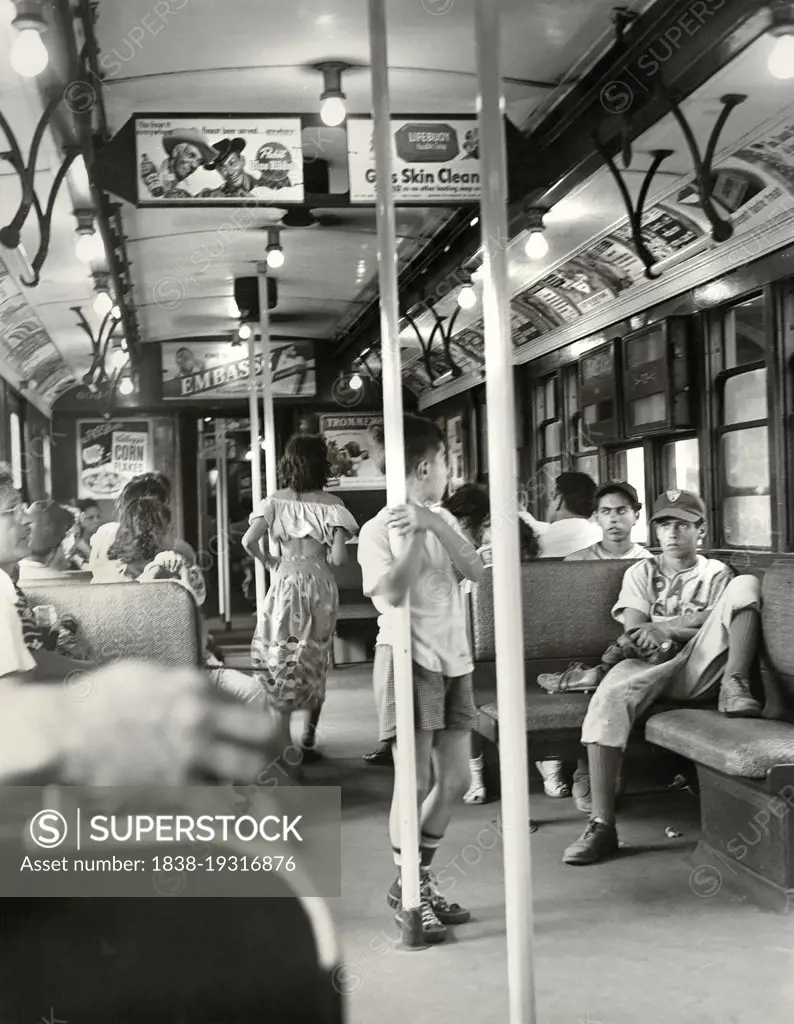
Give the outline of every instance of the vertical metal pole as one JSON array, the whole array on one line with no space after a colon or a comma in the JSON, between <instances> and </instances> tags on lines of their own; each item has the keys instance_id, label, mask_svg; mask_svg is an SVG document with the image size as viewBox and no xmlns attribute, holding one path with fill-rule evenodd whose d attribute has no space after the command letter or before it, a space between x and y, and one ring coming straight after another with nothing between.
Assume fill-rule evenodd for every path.
<instances>
[{"instance_id":1,"label":"vertical metal pole","mask_svg":"<svg viewBox=\"0 0 794 1024\"><path fill-rule=\"evenodd\" d=\"M271 366L271 357L269 331L269 314L267 292L267 274L259 274L260 331L261 335L260 342L262 357L263 428L265 449L265 494L270 496L277 488L277 465Z\"/></svg>"},{"instance_id":2,"label":"vertical metal pole","mask_svg":"<svg viewBox=\"0 0 794 1024\"><path fill-rule=\"evenodd\" d=\"M225 477L225 421L217 418L215 422L216 469L217 473L216 486L216 552L218 576L218 610L221 620L225 620L226 610L225 575L223 554L224 550L224 538L223 481Z\"/></svg>"},{"instance_id":3,"label":"vertical metal pole","mask_svg":"<svg viewBox=\"0 0 794 1024\"><path fill-rule=\"evenodd\" d=\"M524 686L515 683L524 678L524 664L518 518L515 401L509 312L510 300L507 253L508 229L506 211L506 160L500 66L499 7L493 0L476 0L476 51L481 100L479 116L480 150L482 165L482 231L484 246L484 311L490 502L493 521L500 524L493 532L493 582L498 705L499 714L509 1005L509 1024L535 1024L533 954L533 916L529 829L528 760L525 728L526 706Z\"/></svg>"},{"instance_id":4,"label":"vertical metal pole","mask_svg":"<svg viewBox=\"0 0 794 1024\"><path fill-rule=\"evenodd\" d=\"M220 421L222 425L221 440L220 471L218 479L221 513L218 531L219 553L221 566L224 610L223 617L227 630L231 623L231 605L230 582L229 549L228 539L229 533L228 471L227 426L225 419Z\"/></svg>"},{"instance_id":5,"label":"vertical metal pole","mask_svg":"<svg viewBox=\"0 0 794 1024\"><path fill-rule=\"evenodd\" d=\"M256 345L253 328L248 341L249 375L249 404L251 463L252 497L253 507L255 511L262 499L261 454L258 397L256 370ZM258 558L254 562L257 617L262 613L265 596L265 570Z\"/></svg>"},{"instance_id":6,"label":"vertical metal pole","mask_svg":"<svg viewBox=\"0 0 794 1024\"><path fill-rule=\"evenodd\" d=\"M406 481L403 430L402 380L399 338L399 315L396 232L392 178L392 149L388 73L387 32L384 0L369 0L369 27L371 56L379 252L383 404L385 443L387 500L389 507L406 502ZM392 611L395 642L393 650L398 758L396 780L400 817L401 880L402 888L402 937L405 948L418 948L424 946L419 909L419 828L417 798L413 682L409 599Z\"/></svg>"}]
</instances>

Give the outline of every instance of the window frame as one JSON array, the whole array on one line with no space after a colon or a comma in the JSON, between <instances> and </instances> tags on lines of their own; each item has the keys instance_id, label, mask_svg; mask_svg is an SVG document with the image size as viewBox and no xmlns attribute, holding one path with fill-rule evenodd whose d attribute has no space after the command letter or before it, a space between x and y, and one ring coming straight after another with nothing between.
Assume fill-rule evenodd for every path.
<instances>
[{"instance_id":1,"label":"window frame","mask_svg":"<svg viewBox=\"0 0 794 1024\"><path fill-rule=\"evenodd\" d=\"M785 550L785 540L780 533L780 519L786 515L778 503L778 489L775 470L775 452L779 439L775 424L777 403L774 390L774 382L780 323L776 307L774 286L768 285L740 296L710 312L708 316L707 379L709 384L708 429L704 432L709 448L709 476L713 498L712 507L714 544L720 549L753 551L763 554ZM767 432L769 463L770 545L765 547L730 543L726 536L724 507L729 495L728 491L723 438L729 434L755 428L765 428ZM729 318L736 308L757 298L762 299L766 350L764 358L729 367L724 366L727 359L727 333ZM767 414L765 418L725 424L725 385L730 379L760 369L766 370ZM702 476L706 467L701 465Z\"/></svg>"}]
</instances>

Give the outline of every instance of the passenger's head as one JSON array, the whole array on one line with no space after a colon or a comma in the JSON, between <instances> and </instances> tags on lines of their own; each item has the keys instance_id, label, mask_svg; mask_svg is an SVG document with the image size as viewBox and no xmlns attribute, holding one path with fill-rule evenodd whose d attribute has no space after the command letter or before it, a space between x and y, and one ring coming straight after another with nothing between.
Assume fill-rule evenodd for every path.
<instances>
[{"instance_id":1,"label":"passenger's head","mask_svg":"<svg viewBox=\"0 0 794 1024\"><path fill-rule=\"evenodd\" d=\"M152 497L133 498L121 508L119 527L116 537L108 552L108 556L112 561L117 559L126 564L150 562L159 552L167 549L171 523L171 515L169 507L164 502Z\"/></svg>"},{"instance_id":2,"label":"passenger's head","mask_svg":"<svg viewBox=\"0 0 794 1024\"><path fill-rule=\"evenodd\" d=\"M445 499L443 505L461 524L463 528L475 541L479 541L486 522L490 514L490 504L487 490L476 484L469 483L463 485Z\"/></svg>"},{"instance_id":3,"label":"passenger's head","mask_svg":"<svg viewBox=\"0 0 794 1024\"><path fill-rule=\"evenodd\" d=\"M431 420L408 414L403 419L403 434L407 488L409 499L426 503L434 503L441 501L447 486L447 470L444 435L440 427ZM371 432L377 448L376 460L381 470L385 470L385 438L383 424L377 424Z\"/></svg>"},{"instance_id":4,"label":"passenger's head","mask_svg":"<svg viewBox=\"0 0 794 1024\"><path fill-rule=\"evenodd\" d=\"M698 544L706 534L706 510L702 498L690 491L673 489L663 493L655 502L651 521L655 527L658 541L663 553L675 558L686 558L696 555Z\"/></svg>"},{"instance_id":5,"label":"passenger's head","mask_svg":"<svg viewBox=\"0 0 794 1024\"><path fill-rule=\"evenodd\" d=\"M572 471L562 473L556 478L551 520L553 521L570 516L588 519L592 516L596 485L590 476L584 473Z\"/></svg>"},{"instance_id":6,"label":"passenger's head","mask_svg":"<svg viewBox=\"0 0 794 1024\"><path fill-rule=\"evenodd\" d=\"M529 524L519 517L518 521L519 533L519 549L520 561L523 563L531 561L539 557L540 553L540 542L538 536ZM492 546L492 533L489 519L484 526L482 537L482 544L486 546ZM489 562L493 555L489 555Z\"/></svg>"},{"instance_id":7,"label":"passenger's head","mask_svg":"<svg viewBox=\"0 0 794 1024\"><path fill-rule=\"evenodd\" d=\"M43 561L53 554L59 547L69 532L74 522L72 513L66 508L50 500L36 501L28 507L27 514L31 527L29 542L31 554L35 559Z\"/></svg>"},{"instance_id":8,"label":"passenger's head","mask_svg":"<svg viewBox=\"0 0 794 1024\"><path fill-rule=\"evenodd\" d=\"M10 569L30 553L29 543L30 525L20 493L14 485L12 469L6 464L0 462L0 568Z\"/></svg>"},{"instance_id":9,"label":"passenger's head","mask_svg":"<svg viewBox=\"0 0 794 1024\"><path fill-rule=\"evenodd\" d=\"M99 506L96 501L89 499L81 499L75 502L75 507L77 511L76 524L79 528L81 536L86 539L90 539L94 534L101 523L101 514Z\"/></svg>"},{"instance_id":10,"label":"passenger's head","mask_svg":"<svg viewBox=\"0 0 794 1024\"><path fill-rule=\"evenodd\" d=\"M540 551L540 542L538 536L529 524L519 518L519 538L520 556L521 562L525 562L533 560L539 557Z\"/></svg>"},{"instance_id":11,"label":"passenger's head","mask_svg":"<svg viewBox=\"0 0 794 1024\"><path fill-rule=\"evenodd\" d=\"M124 506L131 501L148 498L156 499L164 504L170 503L171 489L170 480L164 474L157 472L149 472L138 475L128 482L117 499L116 506L117 514L121 512Z\"/></svg>"},{"instance_id":12,"label":"passenger's head","mask_svg":"<svg viewBox=\"0 0 794 1024\"><path fill-rule=\"evenodd\" d=\"M330 468L326 440L319 434L300 434L292 437L287 443L279 467L282 486L290 489L299 494L323 490L330 475Z\"/></svg>"},{"instance_id":13,"label":"passenger's head","mask_svg":"<svg viewBox=\"0 0 794 1024\"><path fill-rule=\"evenodd\" d=\"M604 540L616 543L622 543L630 539L632 531L638 520L642 505L635 489L625 481L611 481L600 486L596 491L594 497L594 509L597 523L601 527Z\"/></svg>"}]
</instances>

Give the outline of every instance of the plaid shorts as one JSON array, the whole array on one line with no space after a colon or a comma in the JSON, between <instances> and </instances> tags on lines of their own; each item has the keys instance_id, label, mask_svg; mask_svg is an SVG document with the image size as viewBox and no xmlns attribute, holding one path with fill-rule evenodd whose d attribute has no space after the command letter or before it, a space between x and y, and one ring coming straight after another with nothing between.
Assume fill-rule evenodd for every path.
<instances>
[{"instance_id":1,"label":"plaid shorts","mask_svg":"<svg viewBox=\"0 0 794 1024\"><path fill-rule=\"evenodd\" d=\"M416 731L439 731L446 730L471 731L476 723L477 711L474 701L471 674L455 677L447 677L413 662L413 680L415 725ZM378 712L380 741L394 740L396 733L396 714L392 649L387 645L377 645L373 669L373 683Z\"/></svg>"}]
</instances>

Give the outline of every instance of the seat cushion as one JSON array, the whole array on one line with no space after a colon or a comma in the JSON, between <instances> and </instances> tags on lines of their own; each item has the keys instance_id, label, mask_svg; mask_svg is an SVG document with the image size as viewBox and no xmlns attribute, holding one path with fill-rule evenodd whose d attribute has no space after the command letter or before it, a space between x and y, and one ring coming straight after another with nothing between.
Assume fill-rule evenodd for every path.
<instances>
[{"instance_id":1,"label":"seat cushion","mask_svg":"<svg viewBox=\"0 0 794 1024\"><path fill-rule=\"evenodd\" d=\"M754 719L730 719L715 711L687 709L669 711L655 716L646 724L645 737L650 742L728 775L749 778L765 778L768 770L776 765L794 763L794 726L786 723Z\"/></svg>"},{"instance_id":2,"label":"seat cushion","mask_svg":"<svg viewBox=\"0 0 794 1024\"><path fill-rule=\"evenodd\" d=\"M583 723L589 701L591 695L580 693L550 694L537 687L529 687L526 696L526 728L528 732L554 731L564 729L578 730ZM495 701L481 706L481 712L498 721L498 709Z\"/></svg>"}]
</instances>

